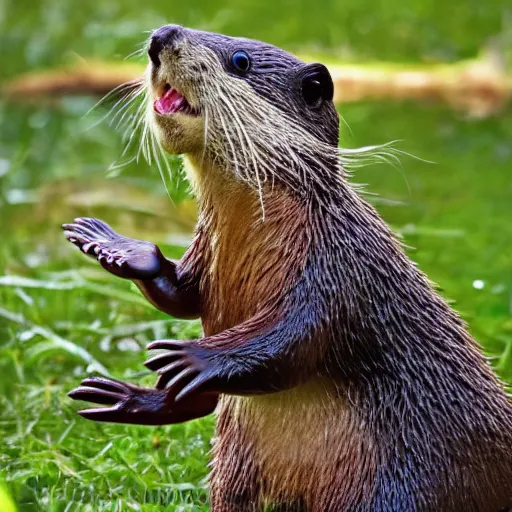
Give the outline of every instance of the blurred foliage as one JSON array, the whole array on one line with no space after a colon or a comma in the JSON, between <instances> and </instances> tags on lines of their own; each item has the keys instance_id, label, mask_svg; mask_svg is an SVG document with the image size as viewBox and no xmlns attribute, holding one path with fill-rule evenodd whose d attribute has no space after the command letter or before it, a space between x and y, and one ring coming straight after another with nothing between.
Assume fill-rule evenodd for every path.
<instances>
[{"instance_id":1,"label":"blurred foliage","mask_svg":"<svg viewBox=\"0 0 512 512\"><path fill-rule=\"evenodd\" d=\"M16 512L16 508L10 496L2 483L0 481L0 509L4 512Z\"/></svg>"},{"instance_id":2,"label":"blurred foliage","mask_svg":"<svg viewBox=\"0 0 512 512\"><path fill-rule=\"evenodd\" d=\"M79 418L65 393L93 369L104 368L116 377L151 385L153 378L141 370L146 342L160 337L198 337L199 324L172 320L148 306L130 284L108 276L64 241L58 225L82 214L103 218L124 234L153 240L171 257L180 257L193 224L193 208L185 201L187 184L175 178L171 191L176 207L169 201L157 171L140 161L112 170L123 149L119 135L105 123L98 123L107 111L102 107L84 117L94 102L87 98L64 99L54 104L33 104L28 97L26 105L0 105L0 276L0 474L21 511L152 511L207 510L204 478L213 418L178 426L157 428L94 424ZM512 382L512 179L512 125L509 110L491 119L470 121L443 107L407 104L354 104L343 108L342 145L354 147L401 139L400 148L436 164L404 158L402 167L369 166L357 172L355 181L368 183L378 209L410 247L410 254L456 305L502 376ZM142 5L134 0L75 2L71 0L4 0L0 4L0 78L64 63L75 55L120 60L140 47L149 30L168 22L262 39L296 51L319 52L354 60L451 61L474 56L484 45L510 34L510 9L505 2L473 0L452 3L439 0L337 2L326 0L312 4L309 0L196 2L185 3L151 0ZM176 177L179 173L179 160L170 160Z\"/></svg>"}]
</instances>

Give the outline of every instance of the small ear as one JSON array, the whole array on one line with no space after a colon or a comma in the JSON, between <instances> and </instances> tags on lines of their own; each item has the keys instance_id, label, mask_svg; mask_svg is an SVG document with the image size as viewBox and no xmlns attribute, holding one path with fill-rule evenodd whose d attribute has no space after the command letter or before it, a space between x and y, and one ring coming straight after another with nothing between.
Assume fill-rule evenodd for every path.
<instances>
[{"instance_id":1,"label":"small ear","mask_svg":"<svg viewBox=\"0 0 512 512\"><path fill-rule=\"evenodd\" d=\"M330 74L326 66L320 63L312 63L304 66L300 69L299 74L300 86L302 95L306 103L311 106L318 106L322 101L332 101L334 93L334 85Z\"/></svg>"}]
</instances>

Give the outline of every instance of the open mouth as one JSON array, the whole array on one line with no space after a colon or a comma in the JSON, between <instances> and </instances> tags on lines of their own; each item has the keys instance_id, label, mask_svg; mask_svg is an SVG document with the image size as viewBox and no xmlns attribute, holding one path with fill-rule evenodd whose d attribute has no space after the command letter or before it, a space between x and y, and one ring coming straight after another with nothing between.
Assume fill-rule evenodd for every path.
<instances>
[{"instance_id":1,"label":"open mouth","mask_svg":"<svg viewBox=\"0 0 512 512\"><path fill-rule=\"evenodd\" d=\"M169 115L179 113L196 116L200 114L198 110L191 107L186 98L168 84L166 83L162 90L162 94L154 103L154 111L161 115Z\"/></svg>"}]
</instances>

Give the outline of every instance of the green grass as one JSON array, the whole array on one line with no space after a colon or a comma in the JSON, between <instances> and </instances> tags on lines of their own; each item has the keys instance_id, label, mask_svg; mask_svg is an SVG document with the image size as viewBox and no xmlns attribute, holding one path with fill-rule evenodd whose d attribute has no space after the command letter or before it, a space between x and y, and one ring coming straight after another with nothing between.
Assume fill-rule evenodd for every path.
<instances>
[{"instance_id":1,"label":"green grass","mask_svg":"<svg viewBox=\"0 0 512 512\"><path fill-rule=\"evenodd\" d=\"M205 481L213 418L162 428L93 424L73 413L79 407L65 395L89 373L104 369L114 377L150 386L155 378L143 370L145 343L161 337L199 337L199 323L175 321L154 310L130 284L109 276L64 241L59 225L84 214L103 218L124 234L156 241L170 257L179 257L186 245L175 240L188 236L193 219L186 209L171 206L157 172L142 162L129 164L117 173L105 172L123 151L119 137L105 123L89 129L106 111L82 118L94 102L89 99L69 99L53 104L31 103L29 98L21 105L0 104L0 442L0 476L21 511L149 511L207 510ZM381 213L411 247L410 254L456 305L502 377L512 383L512 194L510 175L512 164L512 110L488 120L467 120L440 106L404 104L358 104L344 107L342 113L353 132L343 129L342 144L352 147L401 139L400 148L436 164L404 158L402 167L370 166L358 172L354 181L368 183ZM463 58L473 56L487 38L501 31L501 3L473 1L454 6L441 0L378 3L371 0L336 5L326 0L312 9L310 2L297 2L292 13L283 2L253 2L244 9L232 0L220 5L203 0L190 5L154 0L141 13L140 2L86 2L79 9L74 1L42 0L29 6L9 0L0 5L0 42L4 52L0 72L4 76L59 63L77 54L120 59L134 50L144 31L169 21L266 39L289 48L322 49L332 54L373 59ZM185 185L172 188L177 203L184 195Z\"/></svg>"},{"instance_id":2,"label":"green grass","mask_svg":"<svg viewBox=\"0 0 512 512\"><path fill-rule=\"evenodd\" d=\"M117 377L151 385L153 377L138 374L145 356L141 349L151 339L168 336L198 336L198 324L189 325L170 321L142 304L137 294L122 282L118 283L86 274L78 278L57 280L53 275L40 282L42 288L10 286L1 288L0 317L9 321L1 335L5 341L0 352L1 369L0 428L3 434L0 440L1 475L7 482L19 505L19 510L146 510L204 510L199 506L206 498L204 478L213 422L211 418L178 426L155 428L95 424L82 419L74 413L76 406L66 395L100 361ZM85 266L84 261L72 253L73 267ZM45 287L53 283L65 284L64 290L50 290ZM78 282L77 288L66 289L70 282ZM28 282L35 287L38 281Z\"/></svg>"}]
</instances>

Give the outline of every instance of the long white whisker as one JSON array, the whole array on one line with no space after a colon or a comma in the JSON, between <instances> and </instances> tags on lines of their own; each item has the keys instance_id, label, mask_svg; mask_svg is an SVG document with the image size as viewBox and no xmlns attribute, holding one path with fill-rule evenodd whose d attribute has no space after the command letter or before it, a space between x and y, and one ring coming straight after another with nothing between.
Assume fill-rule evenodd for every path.
<instances>
[{"instance_id":1,"label":"long white whisker","mask_svg":"<svg viewBox=\"0 0 512 512\"><path fill-rule=\"evenodd\" d=\"M112 113L121 102L126 101L126 104L121 107L121 109L129 109L129 108L140 92L138 89L135 89L125 94L121 93L122 94L121 98L117 100L115 104L97 121L87 128L86 131L90 130L94 128L106 120ZM84 117L88 115L111 95L111 92L103 98L90 109L84 116Z\"/></svg>"},{"instance_id":2,"label":"long white whisker","mask_svg":"<svg viewBox=\"0 0 512 512\"><path fill-rule=\"evenodd\" d=\"M145 90L142 88L135 92L130 94L129 98L126 104L122 105L112 117L109 122L111 126L116 123L116 128L120 126L125 116L130 110L130 109L140 96L144 94ZM116 119L121 115L120 119L117 124ZM111 111L117 106L119 102L114 105ZM121 101L126 99L124 97Z\"/></svg>"},{"instance_id":3,"label":"long white whisker","mask_svg":"<svg viewBox=\"0 0 512 512\"><path fill-rule=\"evenodd\" d=\"M165 176L165 174L162 168L161 162L163 159L167 172L167 176L172 179L172 173L171 168L159 139L155 136L153 132L150 134L152 135L153 145L158 146L159 156L157 160L157 165L161 176L168 196L172 202L172 197Z\"/></svg>"},{"instance_id":4,"label":"long white whisker","mask_svg":"<svg viewBox=\"0 0 512 512\"><path fill-rule=\"evenodd\" d=\"M86 117L93 111L98 107L117 94L122 94L125 89L136 89L142 86L142 81L139 79L123 83L119 85L110 91L94 104L82 117ZM121 100L126 97L122 96Z\"/></svg>"},{"instance_id":5,"label":"long white whisker","mask_svg":"<svg viewBox=\"0 0 512 512\"><path fill-rule=\"evenodd\" d=\"M146 43L142 43L143 45L142 47L138 49L127 55L124 59L124 60L128 60L133 57L138 56L139 56L145 53L145 49Z\"/></svg>"},{"instance_id":6,"label":"long white whisker","mask_svg":"<svg viewBox=\"0 0 512 512\"><path fill-rule=\"evenodd\" d=\"M143 125L144 119L141 115L138 121L136 121L137 117L138 116L134 116L134 121L132 125L132 130L129 137L124 150L121 156L124 156L127 152L130 147L133 140L139 130L142 123ZM138 161L139 155L138 153L135 160Z\"/></svg>"},{"instance_id":7,"label":"long white whisker","mask_svg":"<svg viewBox=\"0 0 512 512\"><path fill-rule=\"evenodd\" d=\"M204 125L203 144L203 148L201 160L201 165L203 165L208 143L208 128L209 118L208 109L204 108Z\"/></svg>"},{"instance_id":8,"label":"long white whisker","mask_svg":"<svg viewBox=\"0 0 512 512\"><path fill-rule=\"evenodd\" d=\"M259 168L256 159L258 159L261 163L261 159L257 156L253 145L251 140L248 135L246 130L237 113L235 108L234 108L229 100L220 88L218 86L218 92L221 99L226 106L231 112L233 116L233 120L235 121L235 126L238 125L247 142L250 156L254 167L254 171L258 188L258 192L262 210L262 216L264 221L265 216L265 212L262 189L262 185L260 179L259 172Z\"/></svg>"},{"instance_id":9,"label":"long white whisker","mask_svg":"<svg viewBox=\"0 0 512 512\"><path fill-rule=\"evenodd\" d=\"M239 170L238 159L236 153L236 151L226 125L224 117L220 109L216 112L218 117L225 135L227 142L231 149L231 159L233 160L233 164L235 168L235 172L239 175Z\"/></svg>"}]
</instances>

